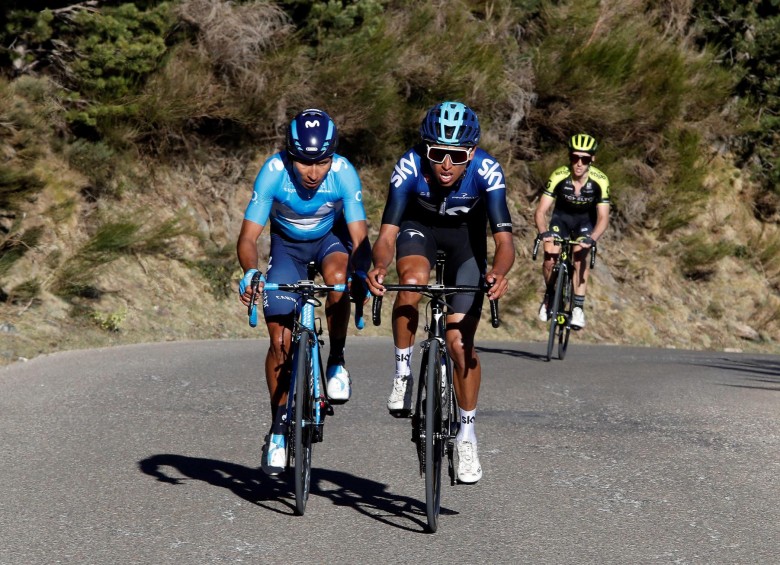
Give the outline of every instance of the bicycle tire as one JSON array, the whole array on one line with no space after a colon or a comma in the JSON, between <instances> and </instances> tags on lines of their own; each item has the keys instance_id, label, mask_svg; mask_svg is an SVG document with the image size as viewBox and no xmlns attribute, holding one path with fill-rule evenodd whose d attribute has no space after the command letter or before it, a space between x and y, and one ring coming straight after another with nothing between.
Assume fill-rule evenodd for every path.
<instances>
[{"instance_id":1,"label":"bicycle tire","mask_svg":"<svg viewBox=\"0 0 780 565\"><path fill-rule=\"evenodd\" d=\"M442 435L442 412L440 388L442 375L441 370L442 366L439 351L439 341L434 339L430 341L428 352L427 367L424 383L425 389L425 440L425 470L426 510L428 529L431 533L437 532L441 497L441 477L443 448Z\"/></svg>"},{"instance_id":2,"label":"bicycle tire","mask_svg":"<svg viewBox=\"0 0 780 565\"><path fill-rule=\"evenodd\" d=\"M562 297L561 312L565 313L564 317L565 323L560 325L558 344L558 356L560 360L564 360L566 354L571 328L570 324L572 307L573 293L573 281L567 272L563 287L564 291Z\"/></svg>"},{"instance_id":3,"label":"bicycle tire","mask_svg":"<svg viewBox=\"0 0 780 565\"><path fill-rule=\"evenodd\" d=\"M456 476L456 471L454 467L454 457L455 441L459 428L459 407L455 393L452 380L454 375L452 366L452 362L446 350L447 349L441 349L441 362L442 370L446 371L447 378L442 380L445 392L442 393L442 406L446 408L442 412L442 437L448 461L448 472L450 479L450 484L455 485L457 481ZM450 431L446 437L447 431Z\"/></svg>"},{"instance_id":4,"label":"bicycle tire","mask_svg":"<svg viewBox=\"0 0 780 565\"><path fill-rule=\"evenodd\" d=\"M563 284L565 275L559 267L556 274L556 283L551 306L548 312L549 320L549 330L547 348L547 353L546 357L548 362L551 361L556 340L558 337L558 315L562 299Z\"/></svg>"},{"instance_id":5,"label":"bicycle tire","mask_svg":"<svg viewBox=\"0 0 780 565\"><path fill-rule=\"evenodd\" d=\"M312 437L311 432L313 403L312 392L311 352L309 344L310 334L304 331L297 344L295 361L296 373L294 408L294 450L295 455L294 478L296 509L297 514L302 516L304 514L309 493L311 473L311 453Z\"/></svg>"}]
</instances>

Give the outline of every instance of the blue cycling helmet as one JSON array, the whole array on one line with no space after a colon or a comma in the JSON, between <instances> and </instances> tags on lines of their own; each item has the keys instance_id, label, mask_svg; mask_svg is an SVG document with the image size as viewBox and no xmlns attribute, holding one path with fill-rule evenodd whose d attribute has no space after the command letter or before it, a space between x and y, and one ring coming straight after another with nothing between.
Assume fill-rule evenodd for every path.
<instances>
[{"instance_id":1,"label":"blue cycling helmet","mask_svg":"<svg viewBox=\"0 0 780 565\"><path fill-rule=\"evenodd\" d=\"M477 116L468 106L458 102L447 101L437 104L428 111L420 126L420 134L423 140L437 144L446 145L472 147L478 144L480 136L480 128Z\"/></svg>"},{"instance_id":2,"label":"blue cycling helmet","mask_svg":"<svg viewBox=\"0 0 780 565\"><path fill-rule=\"evenodd\" d=\"M286 150L292 158L309 164L323 160L333 155L336 149L338 138L336 125L326 112L318 109L307 109L296 115L290 123L287 129L286 140Z\"/></svg>"}]
</instances>

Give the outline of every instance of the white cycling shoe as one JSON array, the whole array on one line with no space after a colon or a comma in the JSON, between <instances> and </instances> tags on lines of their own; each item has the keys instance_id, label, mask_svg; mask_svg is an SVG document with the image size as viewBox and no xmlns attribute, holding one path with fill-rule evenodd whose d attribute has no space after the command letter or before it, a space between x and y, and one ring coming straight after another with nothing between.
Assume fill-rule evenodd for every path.
<instances>
[{"instance_id":1,"label":"white cycling shoe","mask_svg":"<svg viewBox=\"0 0 780 565\"><path fill-rule=\"evenodd\" d=\"M328 367L326 371L327 387L327 395L331 402L335 404L339 404L347 402L351 396L351 380L348 372L343 364L335 364Z\"/></svg>"},{"instance_id":2,"label":"white cycling shoe","mask_svg":"<svg viewBox=\"0 0 780 565\"><path fill-rule=\"evenodd\" d=\"M547 322L549 318L548 311L547 301L545 300L541 303L538 315L539 320L543 322Z\"/></svg>"},{"instance_id":3,"label":"white cycling shoe","mask_svg":"<svg viewBox=\"0 0 780 565\"><path fill-rule=\"evenodd\" d=\"M287 453L285 435L269 434L266 437L262 452L261 466L263 471L267 474L273 476L278 475L285 471L287 464Z\"/></svg>"},{"instance_id":4,"label":"white cycling shoe","mask_svg":"<svg viewBox=\"0 0 780 565\"><path fill-rule=\"evenodd\" d=\"M456 448L454 453L455 457L454 463L456 467L458 483L473 484L479 481L482 477L482 470L477 451L477 447L476 443L469 441L456 441Z\"/></svg>"},{"instance_id":5,"label":"white cycling shoe","mask_svg":"<svg viewBox=\"0 0 780 565\"><path fill-rule=\"evenodd\" d=\"M413 379L412 375L404 375L400 376L396 375L393 381L393 388L387 402L387 408L391 415L398 418L407 417L411 414L412 401Z\"/></svg>"},{"instance_id":6,"label":"white cycling shoe","mask_svg":"<svg viewBox=\"0 0 780 565\"><path fill-rule=\"evenodd\" d=\"M583 309L580 307L573 307L572 312L570 324L573 329L580 329L585 327L585 318Z\"/></svg>"}]
</instances>

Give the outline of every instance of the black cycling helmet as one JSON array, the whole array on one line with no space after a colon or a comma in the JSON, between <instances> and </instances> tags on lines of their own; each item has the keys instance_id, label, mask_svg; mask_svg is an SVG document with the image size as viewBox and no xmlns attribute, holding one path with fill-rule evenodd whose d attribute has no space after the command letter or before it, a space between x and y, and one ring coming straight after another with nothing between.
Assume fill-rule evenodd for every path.
<instances>
[{"instance_id":1,"label":"black cycling helmet","mask_svg":"<svg viewBox=\"0 0 780 565\"><path fill-rule=\"evenodd\" d=\"M446 101L436 105L428 111L420 126L420 134L423 140L442 145L473 147L478 144L480 136L480 128L478 118L474 111L464 104L457 102Z\"/></svg>"},{"instance_id":2,"label":"black cycling helmet","mask_svg":"<svg viewBox=\"0 0 780 565\"><path fill-rule=\"evenodd\" d=\"M597 141L590 135L583 133L573 135L569 140L568 145L569 152L584 152L594 156L598 147Z\"/></svg>"},{"instance_id":3,"label":"black cycling helmet","mask_svg":"<svg viewBox=\"0 0 780 565\"><path fill-rule=\"evenodd\" d=\"M288 126L286 137L286 149L289 155L296 160L308 163L313 163L327 158L333 155L336 149L338 138L336 125L326 112L318 109L307 109L296 115Z\"/></svg>"}]
</instances>

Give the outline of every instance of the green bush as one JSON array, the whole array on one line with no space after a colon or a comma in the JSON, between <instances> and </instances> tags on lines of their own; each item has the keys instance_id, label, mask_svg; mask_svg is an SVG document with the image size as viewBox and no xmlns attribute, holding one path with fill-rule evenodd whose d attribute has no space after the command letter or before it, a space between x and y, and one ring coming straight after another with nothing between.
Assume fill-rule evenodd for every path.
<instances>
[{"instance_id":1,"label":"green bush","mask_svg":"<svg viewBox=\"0 0 780 565\"><path fill-rule=\"evenodd\" d=\"M741 119L742 132L730 140L732 146L739 154L743 165L749 168L769 196L760 195L757 210L760 216L771 218L780 215L780 94L780 73L777 63L780 58L780 3L776 0L761 0L749 2L734 0L702 0L695 3L693 10L695 26L700 43L714 45L720 52L721 64L732 71L738 78L733 90L734 95L747 100L748 104L736 119Z\"/></svg>"}]
</instances>

